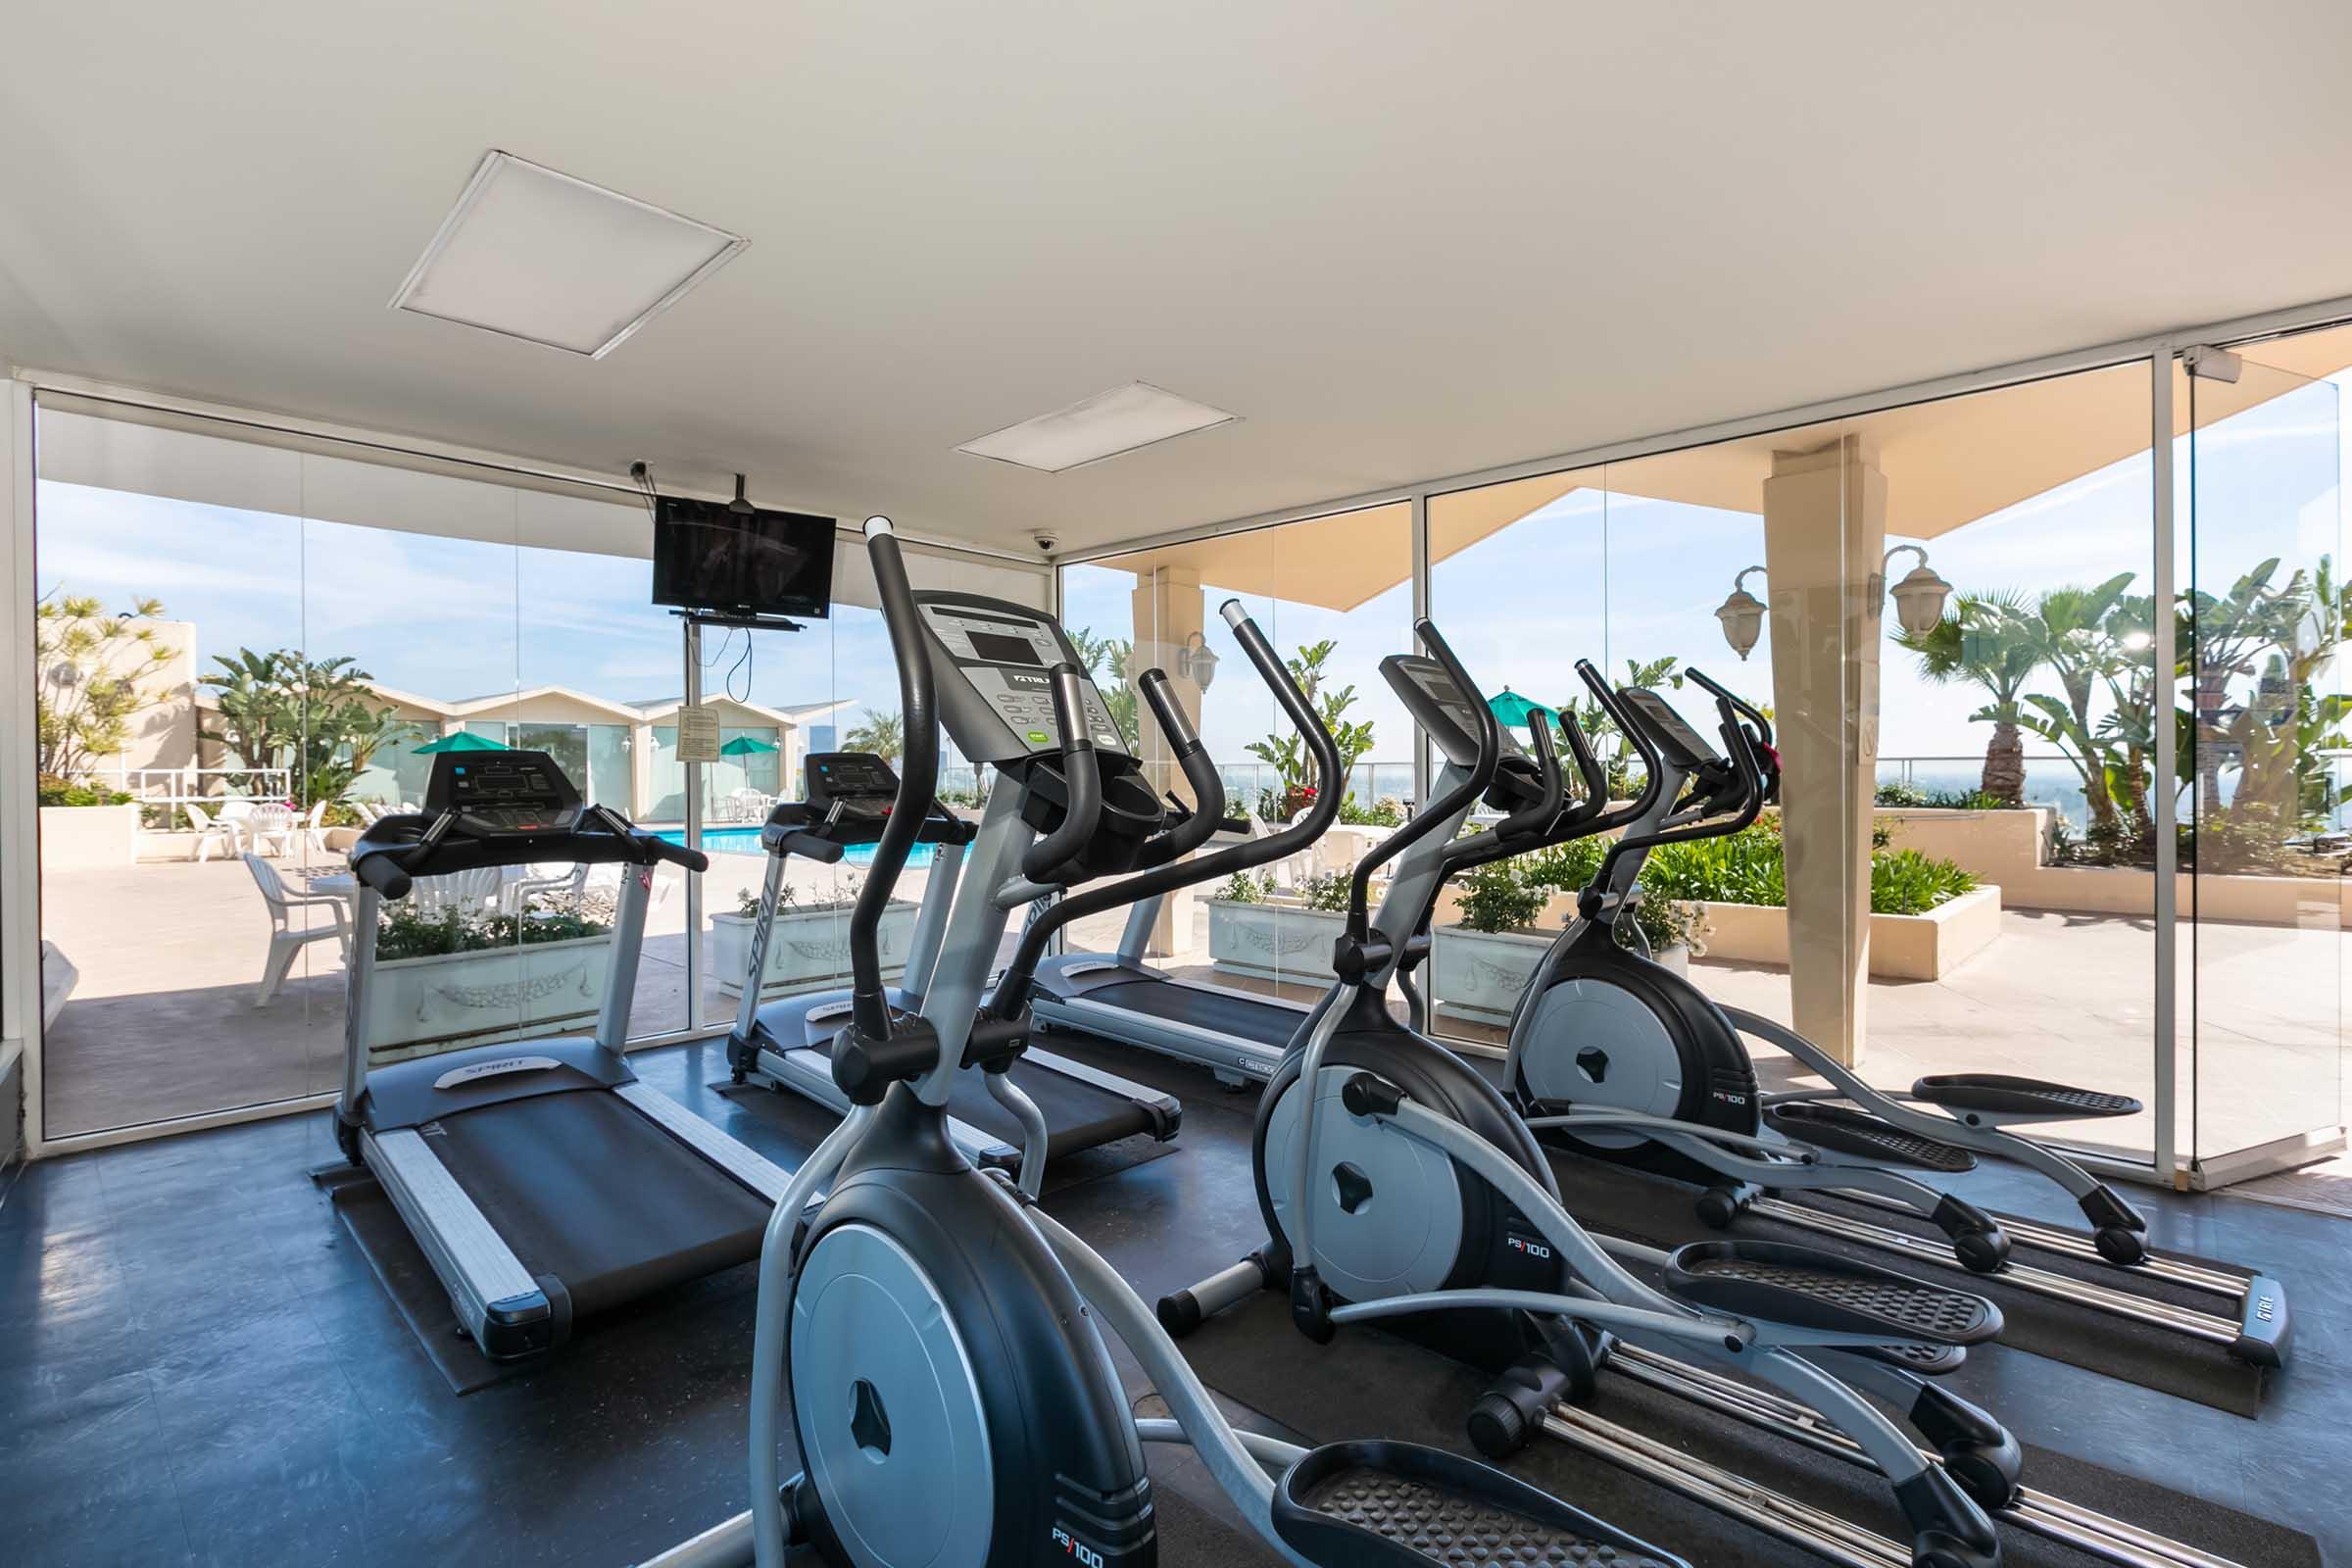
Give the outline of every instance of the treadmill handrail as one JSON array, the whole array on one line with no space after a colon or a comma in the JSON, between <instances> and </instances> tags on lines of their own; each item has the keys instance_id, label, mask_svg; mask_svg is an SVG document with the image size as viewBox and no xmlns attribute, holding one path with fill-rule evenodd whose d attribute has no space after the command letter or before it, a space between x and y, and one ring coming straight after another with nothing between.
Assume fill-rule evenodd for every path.
<instances>
[{"instance_id":1,"label":"treadmill handrail","mask_svg":"<svg viewBox=\"0 0 2352 1568\"><path fill-rule=\"evenodd\" d=\"M1237 598L1227 600L1219 612L1315 760L1320 783L1313 806L1299 821L1271 834L1194 858L1150 869L1064 898L1030 921L1012 959L996 988L990 1009L1001 1019L1016 1019L1025 1008L1036 967L1052 936L1073 920L1287 858L1316 841L1336 818L1341 804L1344 780L1335 741L1288 668Z\"/></svg>"},{"instance_id":2,"label":"treadmill handrail","mask_svg":"<svg viewBox=\"0 0 2352 1568\"><path fill-rule=\"evenodd\" d=\"M458 824L459 812L401 813L384 816L366 830L347 854L355 876L389 900L406 898L416 877L448 875L474 869L548 861L649 864L666 861L696 872L708 869L707 856L636 828L611 809L591 805L570 827L547 831L484 836L466 833Z\"/></svg>"},{"instance_id":3,"label":"treadmill handrail","mask_svg":"<svg viewBox=\"0 0 2352 1568\"><path fill-rule=\"evenodd\" d=\"M849 936L853 972L853 1018L858 1032L872 1042L888 1041L891 1033L891 1011L882 980L878 933L898 880L933 805L938 767L938 724L928 632L914 601L891 519L876 514L865 519L864 530L880 604L899 672L903 716L903 751L898 793L850 922Z\"/></svg>"}]
</instances>

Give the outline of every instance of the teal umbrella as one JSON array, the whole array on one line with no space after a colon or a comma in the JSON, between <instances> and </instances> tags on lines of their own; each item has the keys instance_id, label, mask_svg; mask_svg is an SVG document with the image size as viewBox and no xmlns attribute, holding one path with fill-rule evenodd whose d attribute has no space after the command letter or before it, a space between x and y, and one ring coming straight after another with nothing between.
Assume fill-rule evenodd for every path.
<instances>
[{"instance_id":1,"label":"teal umbrella","mask_svg":"<svg viewBox=\"0 0 2352 1568\"><path fill-rule=\"evenodd\" d=\"M777 752L780 748L776 745L749 736L741 736L728 741L719 748L719 755L728 757L743 758L755 755Z\"/></svg>"},{"instance_id":2,"label":"teal umbrella","mask_svg":"<svg viewBox=\"0 0 2352 1568\"><path fill-rule=\"evenodd\" d=\"M414 749L414 755L433 755L443 753L484 752L511 749L506 744L470 731L460 731L445 735L425 745Z\"/></svg>"},{"instance_id":3,"label":"teal umbrella","mask_svg":"<svg viewBox=\"0 0 2352 1568\"><path fill-rule=\"evenodd\" d=\"M1519 695L1506 686L1500 693L1489 700L1489 707L1500 723L1512 726L1526 726L1532 713L1542 713L1549 717L1554 716L1554 710Z\"/></svg>"}]
</instances>

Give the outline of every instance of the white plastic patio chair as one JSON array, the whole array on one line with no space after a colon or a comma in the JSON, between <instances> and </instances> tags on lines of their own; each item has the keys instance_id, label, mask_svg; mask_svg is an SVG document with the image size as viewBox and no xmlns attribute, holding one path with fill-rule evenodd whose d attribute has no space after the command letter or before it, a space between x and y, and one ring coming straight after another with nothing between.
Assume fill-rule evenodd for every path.
<instances>
[{"instance_id":1,"label":"white plastic patio chair","mask_svg":"<svg viewBox=\"0 0 2352 1568\"><path fill-rule=\"evenodd\" d=\"M591 867L589 863L581 862L558 871L546 871L542 865L535 864L527 868L525 875L505 884L499 895L502 913L520 914L528 908L530 899L536 895L551 894L575 903L585 889Z\"/></svg>"},{"instance_id":2,"label":"white plastic patio chair","mask_svg":"<svg viewBox=\"0 0 2352 1568\"><path fill-rule=\"evenodd\" d=\"M312 857L325 854L325 829L322 818L329 803L321 801L316 803L302 819L299 831L307 862Z\"/></svg>"},{"instance_id":3,"label":"white plastic patio chair","mask_svg":"<svg viewBox=\"0 0 2352 1568\"><path fill-rule=\"evenodd\" d=\"M278 804L255 806L244 824L255 853L284 857L300 841L302 821L291 808Z\"/></svg>"},{"instance_id":4,"label":"white plastic patio chair","mask_svg":"<svg viewBox=\"0 0 2352 1568\"><path fill-rule=\"evenodd\" d=\"M225 857L240 854L242 850L242 835L233 822L216 821L202 808L192 805L182 808L196 835L191 850L191 859L200 862L207 860L216 849Z\"/></svg>"},{"instance_id":5,"label":"white plastic patio chair","mask_svg":"<svg viewBox=\"0 0 2352 1568\"><path fill-rule=\"evenodd\" d=\"M265 968L254 1005L266 1005L284 981L303 946L332 937L347 962L349 957L349 930L346 900L338 894L295 894L288 891L274 866L258 855L247 851L242 856L267 904L272 927ZM295 907L323 906L331 912L331 925L295 927L290 914Z\"/></svg>"},{"instance_id":6,"label":"white plastic patio chair","mask_svg":"<svg viewBox=\"0 0 2352 1568\"><path fill-rule=\"evenodd\" d=\"M439 918L454 909L467 916L483 913L498 904L505 879L504 868L494 866L416 879L411 896L413 906L425 918Z\"/></svg>"}]
</instances>

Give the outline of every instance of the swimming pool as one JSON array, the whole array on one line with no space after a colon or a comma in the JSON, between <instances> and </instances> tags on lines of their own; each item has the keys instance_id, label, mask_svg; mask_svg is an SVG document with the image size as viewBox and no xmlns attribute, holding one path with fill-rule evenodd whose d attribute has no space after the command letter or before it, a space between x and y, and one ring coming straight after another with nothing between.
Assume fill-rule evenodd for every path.
<instances>
[{"instance_id":1,"label":"swimming pool","mask_svg":"<svg viewBox=\"0 0 2352 1568\"><path fill-rule=\"evenodd\" d=\"M763 854L760 840L760 828L749 826L705 827L702 834L702 846L707 853L753 856ZM874 846L856 846L847 850L843 863L861 867L870 864L874 856ZM912 848L906 863L909 868L921 868L930 865L936 846L919 844ZM670 843L683 846L685 842L684 830L657 829L657 836Z\"/></svg>"}]
</instances>

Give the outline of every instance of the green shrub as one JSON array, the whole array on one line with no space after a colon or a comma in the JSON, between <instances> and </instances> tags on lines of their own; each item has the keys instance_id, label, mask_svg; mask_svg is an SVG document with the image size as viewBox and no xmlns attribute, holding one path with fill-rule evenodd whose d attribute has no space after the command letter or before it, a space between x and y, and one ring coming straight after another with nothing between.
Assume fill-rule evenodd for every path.
<instances>
[{"instance_id":1,"label":"green shrub","mask_svg":"<svg viewBox=\"0 0 2352 1568\"><path fill-rule=\"evenodd\" d=\"M53 774L41 774L37 782L37 804L44 807L93 807L130 804L134 798L128 794L109 789L89 787Z\"/></svg>"},{"instance_id":2,"label":"green shrub","mask_svg":"<svg viewBox=\"0 0 2352 1568\"><path fill-rule=\"evenodd\" d=\"M377 931L376 957L383 960L441 956L523 945L554 943L600 935L612 929L608 923L571 912L538 912L519 918L502 914L468 914L453 908L431 916L404 901L388 906Z\"/></svg>"},{"instance_id":3,"label":"green shrub","mask_svg":"<svg viewBox=\"0 0 2352 1568\"><path fill-rule=\"evenodd\" d=\"M1528 883L1513 863L1504 860L1478 867L1460 877L1460 924L1469 930L1488 933L1523 930L1533 924L1541 915L1548 900L1548 889Z\"/></svg>"},{"instance_id":4,"label":"green shrub","mask_svg":"<svg viewBox=\"0 0 2352 1568\"><path fill-rule=\"evenodd\" d=\"M1978 878L1952 861L1930 858L1916 850L1906 849L1873 855L1871 881L1871 912L1920 915L1978 887Z\"/></svg>"},{"instance_id":5,"label":"green shrub","mask_svg":"<svg viewBox=\"0 0 2352 1568\"><path fill-rule=\"evenodd\" d=\"M1369 808L1359 805L1356 797L1351 793L1344 799L1339 814L1340 821L1347 825L1387 827L1394 828L1401 825L1405 818L1402 803L1394 797L1382 797Z\"/></svg>"},{"instance_id":6,"label":"green shrub","mask_svg":"<svg viewBox=\"0 0 2352 1568\"><path fill-rule=\"evenodd\" d=\"M1299 902L1307 909L1335 912L1348 910L1351 901L1351 875L1347 872L1333 871L1312 876L1300 889Z\"/></svg>"},{"instance_id":7,"label":"green shrub","mask_svg":"<svg viewBox=\"0 0 2352 1568\"><path fill-rule=\"evenodd\" d=\"M1574 893L1589 884L1606 854L1607 842L1598 836L1573 840L1517 858L1522 877L1531 884L1559 892Z\"/></svg>"},{"instance_id":8,"label":"green shrub","mask_svg":"<svg viewBox=\"0 0 2352 1568\"><path fill-rule=\"evenodd\" d=\"M1234 873L1220 889L1216 896L1229 902L1239 904L1256 904L1266 902L1275 889L1275 882L1271 873L1256 875L1246 869Z\"/></svg>"},{"instance_id":9,"label":"green shrub","mask_svg":"<svg viewBox=\"0 0 2352 1568\"><path fill-rule=\"evenodd\" d=\"M755 918L759 915L760 901L760 889L753 888L740 891L738 899L738 913L745 918ZM794 884L785 881L779 889L777 907L780 912L792 906L798 900L798 890Z\"/></svg>"},{"instance_id":10,"label":"green shrub","mask_svg":"<svg viewBox=\"0 0 2352 1568\"><path fill-rule=\"evenodd\" d=\"M1694 955L1703 955L1701 912L1695 905L1671 899L1645 896L1633 901L1631 924L1621 919L1616 929L1619 946L1634 947L1633 932L1638 929L1650 954L1656 956L1678 946L1688 946Z\"/></svg>"},{"instance_id":11,"label":"green shrub","mask_svg":"<svg viewBox=\"0 0 2352 1568\"><path fill-rule=\"evenodd\" d=\"M1926 790L1906 780L1894 780L1878 784L1875 795L1875 804L1881 808L1924 808L1930 804L1930 796Z\"/></svg>"}]
</instances>

